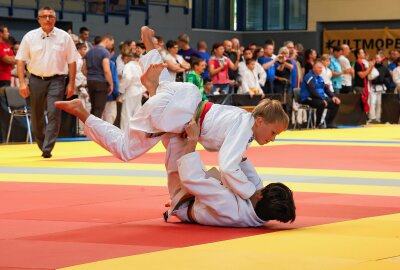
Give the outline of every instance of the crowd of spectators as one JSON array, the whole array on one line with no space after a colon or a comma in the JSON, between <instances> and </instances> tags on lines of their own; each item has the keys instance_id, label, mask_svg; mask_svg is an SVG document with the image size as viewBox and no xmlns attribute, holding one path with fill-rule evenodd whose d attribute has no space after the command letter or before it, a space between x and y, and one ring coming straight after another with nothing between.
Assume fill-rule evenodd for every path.
<instances>
[{"instance_id":1,"label":"crowd of spectators","mask_svg":"<svg viewBox=\"0 0 400 270\"><path fill-rule=\"evenodd\" d=\"M153 43L159 51L171 76L177 81L194 83L199 88L205 101L211 95L236 94L249 95L251 99L256 95L264 96L273 95L285 103L287 111L292 114L292 122L298 126L306 125L307 119L299 104L305 104L316 109L316 126L322 128L335 128L332 122L341 103L336 94L360 94L369 123L379 123L381 119L382 93L396 93L400 87L400 62L399 51L392 49L387 57L384 50L379 50L373 60L362 48L353 50L355 61L350 61L351 49L346 44L331 48L328 54L319 55L314 48L303 49L302 44L291 41L284 42L281 46L277 46L273 40L266 40L264 44L253 44L242 45L237 38L217 41L210 48L205 40L198 41L196 49L192 48L189 36L181 33L176 40L164 40L162 36L155 36ZM144 44L140 41L126 40L120 43L118 53L115 53L114 37L108 34L94 37L91 42L89 28L81 27L77 36L68 30L77 50L75 93L91 113L113 124L117 116L116 102L122 102L121 127L126 128L129 120L148 96L140 80L141 71L138 61L145 52ZM19 87L21 82L17 77L15 56L20 44L10 36L6 26L0 25L0 86L9 85ZM2 120L0 138L3 142L7 127ZM299 98L293 100L293 89L300 89ZM29 81L30 73L25 69L25 80ZM6 106L2 98L1 106ZM79 132L82 133L82 124Z\"/></svg>"}]
</instances>

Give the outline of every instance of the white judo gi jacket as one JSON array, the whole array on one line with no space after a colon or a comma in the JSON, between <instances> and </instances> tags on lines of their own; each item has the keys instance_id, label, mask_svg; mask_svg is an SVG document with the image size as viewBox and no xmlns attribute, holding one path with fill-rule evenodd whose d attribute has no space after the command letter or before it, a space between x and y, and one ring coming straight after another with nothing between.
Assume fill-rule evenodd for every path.
<instances>
[{"instance_id":1,"label":"white judo gi jacket","mask_svg":"<svg viewBox=\"0 0 400 270\"><path fill-rule=\"evenodd\" d=\"M138 157L146 152L165 136L153 137L148 135L163 132L181 134L184 130L185 126L192 118L201 99L201 95L196 86L190 83L173 82L163 79L163 75L169 77L168 71L164 68L156 95L150 98L131 119L129 128L125 133L116 127L101 120L92 115L85 121L85 134L121 160L131 160ZM262 187L262 183L258 187L248 179L241 169L239 165L246 150L253 137L252 128L255 120L250 113L237 107L214 104L205 116L202 126L199 141L208 151L219 151L219 162L222 182L243 199L248 199L254 194L256 190ZM179 174L176 162L182 155L179 149L185 144L175 142L173 148L168 150L168 143L163 144L167 146L166 163L168 177ZM142 58L148 62L144 67L148 66L152 63L158 63L162 61L158 52L153 49ZM159 58L159 62L149 61L149 57ZM169 178L168 186L176 186L176 183L171 183ZM176 193L170 191L171 198ZM180 181L175 178L175 182Z\"/></svg>"},{"instance_id":2,"label":"white judo gi jacket","mask_svg":"<svg viewBox=\"0 0 400 270\"><path fill-rule=\"evenodd\" d=\"M203 165L198 152L194 152L185 155L178 160L178 167L181 180L182 190L177 196L182 196L185 190L196 197L191 209L192 217L197 223L205 225L218 226L241 227L255 227L262 226L266 223L257 216L250 200L245 200L235 194L218 179L219 175L214 173L212 177ZM181 220L185 222L189 222L188 211L188 205L184 205L170 214L177 216ZM248 174L250 181L258 182L258 175L252 174L252 167L250 163L243 161L240 166L242 170ZM174 204L170 207L174 208Z\"/></svg>"}]
</instances>

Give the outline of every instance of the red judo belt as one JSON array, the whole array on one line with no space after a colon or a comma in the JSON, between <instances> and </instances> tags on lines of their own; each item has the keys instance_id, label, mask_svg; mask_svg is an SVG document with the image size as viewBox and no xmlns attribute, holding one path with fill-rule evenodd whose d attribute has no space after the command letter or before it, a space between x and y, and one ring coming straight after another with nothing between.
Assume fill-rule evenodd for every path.
<instances>
[{"instance_id":1,"label":"red judo belt","mask_svg":"<svg viewBox=\"0 0 400 270\"><path fill-rule=\"evenodd\" d=\"M205 101L201 101L199 104L197 109L195 113L195 121L200 124L200 128L201 127L204 120L205 116L212 106L214 104L211 102Z\"/></svg>"}]
</instances>

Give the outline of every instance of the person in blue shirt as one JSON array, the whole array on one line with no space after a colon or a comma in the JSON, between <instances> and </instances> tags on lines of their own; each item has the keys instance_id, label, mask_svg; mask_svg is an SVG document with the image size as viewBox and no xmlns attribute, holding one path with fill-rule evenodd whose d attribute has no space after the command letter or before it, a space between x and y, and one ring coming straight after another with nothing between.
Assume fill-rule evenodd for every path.
<instances>
[{"instance_id":1,"label":"person in blue shirt","mask_svg":"<svg viewBox=\"0 0 400 270\"><path fill-rule=\"evenodd\" d=\"M276 69L275 64L276 60L277 62L277 57L273 54L274 52L274 44L270 43L266 43L264 46L264 55L258 58L258 61L262 66L267 74L267 77L266 82L263 89L264 93L274 93L274 81Z\"/></svg>"},{"instance_id":2,"label":"person in blue shirt","mask_svg":"<svg viewBox=\"0 0 400 270\"><path fill-rule=\"evenodd\" d=\"M338 93L339 93L342 87L342 75L343 73L341 65L338 59L342 55L343 51L343 49L339 46L335 46L334 48L333 46L333 51L331 57L331 63L329 66L332 72L332 79L331 79L333 88L337 94Z\"/></svg>"},{"instance_id":3,"label":"person in blue shirt","mask_svg":"<svg viewBox=\"0 0 400 270\"><path fill-rule=\"evenodd\" d=\"M314 64L312 71L305 75L301 84L300 96L299 101L302 104L306 104L313 108L316 108L317 112L316 113L316 122L319 126L319 128L324 128L325 126L321 124L321 120L324 109L328 109L327 114L325 120L327 128L336 128L336 126L332 123L338 111L340 103L340 99L334 95L336 94L330 91L329 86L325 84L321 75L323 69L323 65L321 61L317 60Z\"/></svg>"}]
</instances>

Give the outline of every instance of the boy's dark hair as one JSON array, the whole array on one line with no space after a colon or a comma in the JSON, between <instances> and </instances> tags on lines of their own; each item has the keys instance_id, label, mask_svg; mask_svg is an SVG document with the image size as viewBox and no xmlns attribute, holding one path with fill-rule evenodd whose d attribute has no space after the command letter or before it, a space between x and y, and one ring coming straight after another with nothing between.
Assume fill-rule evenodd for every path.
<instances>
[{"instance_id":1,"label":"boy's dark hair","mask_svg":"<svg viewBox=\"0 0 400 270\"><path fill-rule=\"evenodd\" d=\"M252 62L256 62L256 59L252 58L248 59L247 58L245 62L246 64L247 65L248 65Z\"/></svg>"},{"instance_id":2,"label":"boy's dark hair","mask_svg":"<svg viewBox=\"0 0 400 270\"><path fill-rule=\"evenodd\" d=\"M333 48L333 52L338 52L343 51L343 50L341 46L333 46L332 50Z\"/></svg>"},{"instance_id":3,"label":"boy's dark hair","mask_svg":"<svg viewBox=\"0 0 400 270\"><path fill-rule=\"evenodd\" d=\"M144 50L146 49L145 46L146 45L142 42L137 42L136 45L136 47L139 47Z\"/></svg>"},{"instance_id":4,"label":"boy's dark hair","mask_svg":"<svg viewBox=\"0 0 400 270\"><path fill-rule=\"evenodd\" d=\"M210 78L205 78L204 77L203 82L204 85L210 82L212 82Z\"/></svg>"},{"instance_id":5,"label":"boy's dark hair","mask_svg":"<svg viewBox=\"0 0 400 270\"><path fill-rule=\"evenodd\" d=\"M82 34L83 32L87 32L90 30L86 27L82 27L79 29L79 33Z\"/></svg>"},{"instance_id":6,"label":"boy's dark hair","mask_svg":"<svg viewBox=\"0 0 400 270\"><path fill-rule=\"evenodd\" d=\"M166 46L167 49L169 49L177 45L178 45L177 41L173 40L168 40L165 46Z\"/></svg>"},{"instance_id":7,"label":"boy's dark hair","mask_svg":"<svg viewBox=\"0 0 400 270\"><path fill-rule=\"evenodd\" d=\"M281 183L271 183L266 186L262 191L263 198L257 203L255 207L255 211L258 217L264 221L275 220L285 223L294 221L296 217L296 213L295 212L296 208L294 203L293 194L291 190L285 185Z\"/></svg>"},{"instance_id":8,"label":"boy's dark hair","mask_svg":"<svg viewBox=\"0 0 400 270\"><path fill-rule=\"evenodd\" d=\"M94 41L94 45L98 46L97 45L102 41L102 36L95 36Z\"/></svg>"},{"instance_id":9,"label":"boy's dark hair","mask_svg":"<svg viewBox=\"0 0 400 270\"><path fill-rule=\"evenodd\" d=\"M194 69L194 67L200 65L201 62L205 62L205 60L201 58L196 57L195 56L191 62L191 68Z\"/></svg>"},{"instance_id":10,"label":"boy's dark hair","mask_svg":"<svg viewBox=\"0 0 400 270\"><path fill-rule=\"evenodd\" d=\"M84 47L87 47L85 43L77 43L76 46L77 51L78 50Z\"/></svg>"}]
</instances>

